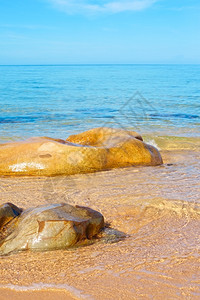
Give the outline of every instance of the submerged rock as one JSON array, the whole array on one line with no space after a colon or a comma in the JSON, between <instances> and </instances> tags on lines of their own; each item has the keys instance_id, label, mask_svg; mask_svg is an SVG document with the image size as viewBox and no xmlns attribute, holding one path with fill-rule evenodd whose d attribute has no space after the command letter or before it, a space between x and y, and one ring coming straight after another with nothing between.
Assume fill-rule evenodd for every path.
<instances>
[{"instance_id":1,"label":"submerged rock","mask_svg":"<svg viewBox=\"0 0 200 300\"><path fill-rule=\"evenodd\" d=\"M6 223L4 230L7 232L7 236L0 240L0 255L5 255L13 252L27 250L42 251L60 249L64 249L76 245L82 241L88 240L97 235L104 226L104 217L98 212L89 208L80 206L72 206L68 204L53 204L48 206L44 205L31 209L26 210L18 216L13 218L9 223Z\"/></svg>"},{"instance_id":2,"label":"submerged rock","mask_svg":"<svg viewBox=\"0 0 200 300\"><path fill-rule=\"evenodd\" d=\"M86 173L113 168L125 167L137 165L157 165L162 164L162 159L158 150L154 147L143 142L142 137L138 134L134 132L121 129L115 129L103 127L94 129L75 135L70 136L66 141L62 140L45 137L32 138L22 142L17 142L4 144L0 144L0 175L42 175L47 176L64 174L69 175L80 173Z\"/></svg>"}]
</instances>

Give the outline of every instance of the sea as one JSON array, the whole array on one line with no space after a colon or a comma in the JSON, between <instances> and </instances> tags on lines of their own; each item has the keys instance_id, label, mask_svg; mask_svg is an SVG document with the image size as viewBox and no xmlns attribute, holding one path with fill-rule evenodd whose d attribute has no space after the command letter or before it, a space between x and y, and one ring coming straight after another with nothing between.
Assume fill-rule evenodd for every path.
<instances>
[{"instance_id":1,"label":"sea","mask_svg":"<svg viewBox=\"0 0 200 300\"><path fill-rule=\"evenodd\" d=\"M44 66L0 66L0 146L4 143L25 139L35 136L45 136L66 139L69 135L79 133L92 128L103 126L133 130L141 134L146 142L158 148L163 158L163 164L159 166L135 166L92 173L67 176L44 177L0 176L0 205L6 202L11 202L24 209L43 204L66 202L70 204L86 206L101 212L105 218L106 228L103 236L83 247L44 252L23 251L0 257L0 295L7 293L7 299L15 299L16 294L8 294L16 291L18 296L25 300L26 294L43 289L52 292L66 291L73 297L62 299L125 300L155 299L196 300L200 299L200 138L200 65L54 65ZM40 294L41 300L45 296Z\"/></svg>"},{"instance_id":2,"label":"sea","mask_svg":"<svg viewBox=\"0 0 200 300\"><path fill-rule=\"evenodd\" d=\"M81 132L96 127L104 126L125 128L137 131L143 134L166 135L189 137L200 136L200 65L54 65L22 66L0 66L0 142L11 141L25 139L31 136L47 136L65 139L71 134Z\"/></svg>"}]
</instances>

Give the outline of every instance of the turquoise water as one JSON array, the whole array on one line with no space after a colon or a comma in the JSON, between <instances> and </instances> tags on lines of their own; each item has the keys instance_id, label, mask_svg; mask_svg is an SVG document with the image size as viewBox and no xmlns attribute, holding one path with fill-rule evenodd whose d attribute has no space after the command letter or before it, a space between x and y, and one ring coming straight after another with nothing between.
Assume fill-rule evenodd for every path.
<instances>
[{"instance_id":1,"label":"turquoise water","mask_svg":"<svg viewBox=\"0 0 200 300\"><path fill-rule=\"evenodd\" d=\"M32 136L45 136L65 138L70 134L80 132L95 127L102 126L121 127L135 130L143 134L189 136L200 136L200 65L65 65L63 66L0 66L0 142L23 139Z\"/></svg>"}]
</instances>

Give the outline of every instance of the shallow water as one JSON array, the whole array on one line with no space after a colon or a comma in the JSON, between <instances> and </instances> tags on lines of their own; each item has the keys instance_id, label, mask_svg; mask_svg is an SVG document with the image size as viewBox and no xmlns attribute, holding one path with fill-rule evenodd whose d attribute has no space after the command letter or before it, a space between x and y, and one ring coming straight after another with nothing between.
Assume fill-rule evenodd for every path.
<instances>
[{"instance_id":1,"label":"shallow water","mask_svg":"<svg viewBox=\"0 0 200 300\"><path fill-rule=\"evenodd\" d=\"M42 204L65 202L88 206L101 212L105 217L107 224L121 234L118 239L98 239L91 245L75 249L52 252L33 253L25 252L0 258L0 285L14 289L54 288L67 290L76 299L192 299L199 299L200 295L200 196L200 127L199 88L200 66L133 66L116 66L0 66L0 142L8 141L43 135L59 138L65 138L70 134L79 132L93 127L102 126L121 127L139 131L147 142L160 149L165 164L155 167L134 167L110 170L97 173L47 178L43 177L0 177L0 203L12 202L20 207L27 208Z\"/></svg>"},{"instance_id":2,"label":"shallow water","mask_svg":"<svg viewBox=\"0 0 200 300\"><path fill-rule=\"evenodd\" d=\"M124 234L125 238L118 241L100 240L89 246L63 251L37 253L24 252L1 258L0 263L0 281L3 285L26 286L30 287L34 284L53 285L58 288L66 284L65 289L70 292L74 290L74 296L79 292L78 298L95 299L161 299L195 299L199 299L200 293L200 271L199 267L200 233L200 158L199 139L190 139L188 143L171 138L164 146L163 137L155 141L160 149L164 160L164 165L155 167L135 167L119 169L89 174L75 175L67 177L61 176L50 178L1 178L1 203L11 201L21 207L26 208L44 203L48 203L65 201L71 204L78 204L88 206L101 212L110 227Z\"/></svg>"}]
</instances>

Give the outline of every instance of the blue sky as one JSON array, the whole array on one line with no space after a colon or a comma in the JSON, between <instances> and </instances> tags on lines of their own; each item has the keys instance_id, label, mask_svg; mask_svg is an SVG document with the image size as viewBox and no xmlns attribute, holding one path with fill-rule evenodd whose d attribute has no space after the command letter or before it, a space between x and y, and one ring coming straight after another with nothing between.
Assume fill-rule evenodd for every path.
<instances>
[{"instance_id":1,"label":"blue sky","mask_svg":"<svg viewBox=\"0 0 200 300\"><path fill-rule=\"evenodd\" d=\"M40 64L119 63L200 63L200 0L194 0L112 0L7 0L0 0L0 64Z\"/></svg>"}]
</instances>

